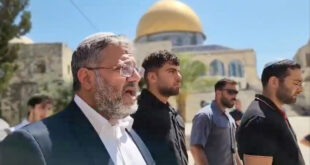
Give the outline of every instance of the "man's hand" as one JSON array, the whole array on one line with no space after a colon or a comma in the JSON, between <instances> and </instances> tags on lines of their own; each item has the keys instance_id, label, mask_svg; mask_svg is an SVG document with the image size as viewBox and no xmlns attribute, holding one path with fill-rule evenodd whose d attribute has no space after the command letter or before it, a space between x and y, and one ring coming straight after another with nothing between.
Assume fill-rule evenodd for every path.
<instances>
[{"instance_id":1,"label":"man's hand","mask_svg":"<svg viewBox=\"0 0 310 165\"><path fill-rule=\"evenodd\" d=\"M203 150L202 146L198 145L195 145L191 146L191 152L193 156L195 163L195 165L208 165L208 161L204 150Z\"/></svg>"},{"instance_id":2,"label":"man's hand","mask_svg":"<svg viewBox=\"0 0 310 165\"><path fill-rule=\"evenodd\" d=\"M236 161L237 165L243 165L242 160L240 158L238 153L236 153L234 154Z\"/></svg>"}]
</instances>

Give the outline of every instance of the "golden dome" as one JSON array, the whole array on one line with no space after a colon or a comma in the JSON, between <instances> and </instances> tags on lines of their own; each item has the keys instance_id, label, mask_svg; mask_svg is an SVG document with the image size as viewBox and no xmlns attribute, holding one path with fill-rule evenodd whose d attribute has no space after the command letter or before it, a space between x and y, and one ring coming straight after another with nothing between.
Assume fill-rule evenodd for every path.
<instances>
[{"instance_id":1,"label":"golden dome","mask_svg":"<svg viewBox=\"0 0 310 165\"><path fill-rule=\"evenodd\" d=\"M192 9L183 3L177 0L161 0L153 5L143 16L140 20L138 26L136 33L136 39L143 36L163 32L178 32L182 31L191 32L196 32L200 33L205 37L203 33L201 24L199 18Z\"/></svg>"}]
</instances>

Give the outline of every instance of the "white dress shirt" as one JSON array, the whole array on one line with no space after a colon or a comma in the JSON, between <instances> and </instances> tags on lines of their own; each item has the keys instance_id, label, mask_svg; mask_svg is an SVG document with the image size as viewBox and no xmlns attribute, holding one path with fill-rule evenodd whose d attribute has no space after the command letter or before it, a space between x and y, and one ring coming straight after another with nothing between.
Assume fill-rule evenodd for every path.
<instances>
[{"instance_id":1,"label":"white dress shirt","mask_svg":"<svg viewBox=\"0 0 310 165\"><path fill-rule=\"evenodd\" d=\"M102 116L91 107L83 100L77 95L75 95L74 100L78 106L82 111L86 117L90 122L96 131L109 154L112 160L115 165L146 165L146 163L137 147L130 136L128 134L125 129L130 130L132 129L133 119L129 116L126 117L117 121L115 125L111 125L111 123Z\"/></svg>"}]
</instances>

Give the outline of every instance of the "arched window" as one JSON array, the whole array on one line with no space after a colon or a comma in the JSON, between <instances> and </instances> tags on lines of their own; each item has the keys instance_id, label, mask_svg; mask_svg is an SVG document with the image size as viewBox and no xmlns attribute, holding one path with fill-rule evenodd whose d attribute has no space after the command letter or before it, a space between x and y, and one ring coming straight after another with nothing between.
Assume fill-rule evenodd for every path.
<instances>
[{"instance_id":1,"label":"arched window","mask_svg":"<svg viewBox=\"0 0 310 165\"><path fill-rule=\"evenodd\" d=\"M232 77L244 77L243 67L242 63L238 60L234 60L230 62L229 65L229 76Z\"/></svg>"},{"instance_id":2,"label":"arched window","mask_svg":"<svg viewBox=\"0 0 310 165\"><path fill-rule=\"evenodd\" d=\"M197 43L197 38L196 34L192 34L190 44L192 45L196 45Z\"/></svg>"},{"instance_id":3,"label":"arched window","mask_svg":"<svg viewBox=\"0 0 310 165\"><path fill-rule=\"evenodd\" d=\"M210 75L212 76L219 75L224 76L225 74L224 65L221 61L217 60L213 60L210 64Z\"/></svg>"},{"instance_id":4,"label":"arched window","mask_svg":"<svg viewBox=\"0 0 310 165\"><path fill-rule=\"evenodd\" d=\"M181 46L183 43L182 38L181 37L177 37L176 44L177 46Z\"/></svg>"}]
</instances>

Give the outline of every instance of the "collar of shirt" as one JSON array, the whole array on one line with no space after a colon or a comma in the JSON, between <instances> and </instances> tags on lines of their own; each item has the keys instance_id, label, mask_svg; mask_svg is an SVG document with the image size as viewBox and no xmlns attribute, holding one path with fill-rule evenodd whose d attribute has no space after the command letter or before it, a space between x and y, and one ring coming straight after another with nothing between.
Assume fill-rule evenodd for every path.
<instances>
[{"instance_id":1,"label":"collar of shirt","mask_svg":"<svg viewBox=\"0 0 310 165\"><path fill-rule=\"evenodd\" d=\"M25 126L28 124L30 124L30 123L27 118L24 118L21 123L15 126L10 128L11 133L12 132Z\"/></svg>"},{"instance_id":2,"label":"collar of shirt","mask_svg":"<svg viewBox=\"0 0 310 165\"><path fill-rule=\"evenodd\" d=\"M27 118L24 118L21 123L21 124L25 124L26 125L30 123Z\"/></svg>"},{"instance_id":3,"label":"collar of shirt","mask_svg":"<svg viewBox=\"0 0 310 165\"><path fill-rule=\"evenodd\" d=\"M228 113L226 111L224 112L220 109L215 100L213 100L211 104L212 111L213 109L214 111L213 112L217 114L215 115L225 115Z\"/></svg>"},{"instance_id":4,"label":"collar of shirt","mask_svg":"<svg viewBox=\"0 0 310 165\"><path fill-rule=\"evenodd\" d=\"M140 96L138 98L138 104L141 105L141 104L150 106L151 107L158 107L160 111L163 108L170 108L170 106L168 102L166 104L162 102L154 95L147 89L143 89L141 92Z\"/></svg>"},{"instance_id":5,"label":"collar of shirt","mask_svg":"<svg viewBox=\"0 0 310 165\"><path fill-rule=\"evenodd\" d=\"M133 140L130 136L126 131L126 129L129 130L132 128L133 120L130 116L115 121L113 125L106 119L97 112L92 108L83 100L77 95L75 95L74 100L78 106L85 115L92 125L96 131L101 140L108 152L114 164L121 165L134 165L138 164L141 165L145 165L146 163L141 153Z\"/></svg>"},{"instance_id":6,"label":"collar of shirt","mask_svg":"<svg viewBox=\"0 0 310 165\"><path fill-rule=\"evenodd\" d=\"M214 102L213 100L210 106L214 116L214 123L215 123L219 126L226 127L230 127L230 125L235 125L235 123L234 119L230 116L228 111L223 112L216 103L215 99ZM228 124L227 122L228 120Z\"/></svg>"},{"instance_id":7,"label":"collar of shirt","mask_svg":"<svg viewBox=\"0 0 310 165\"><path fill-rule=\"evenodd\" d=\"M278 108L273 102L273 101L266 97L262 95L256 94L255 97L255 99L262 102L272 109L277 111L277 112L281 114L281 115L286 122L287 118L285 111Z\"/></svg>"},{"instance_id":8,"label":"collar of shirt","mask_svg":"<svg viewBox=\"0 0 310 165\"><path fill-rule=\"evenodd\" d=\"M115 135L115 138L119 139L123 136L124 136L126 129L129 130L133 129L132 128L133 120L130 116L128 116L122 119L117 120L115 125L113 125L106 119L97 112L91 107L83 100L77 95L75 95L74 100L78 106L92 125L98 134L99 135L103 134L113 136L111 135Z\"/></svg>"}]
</instances>

